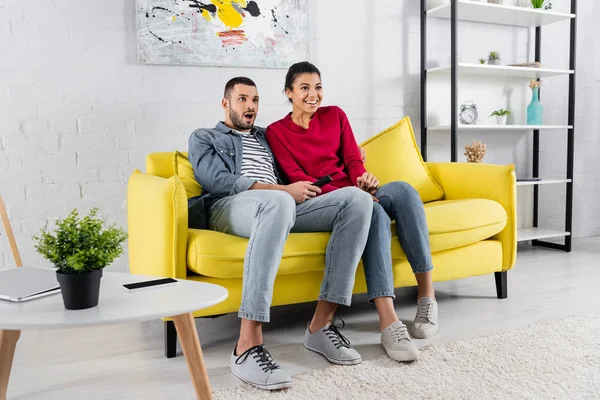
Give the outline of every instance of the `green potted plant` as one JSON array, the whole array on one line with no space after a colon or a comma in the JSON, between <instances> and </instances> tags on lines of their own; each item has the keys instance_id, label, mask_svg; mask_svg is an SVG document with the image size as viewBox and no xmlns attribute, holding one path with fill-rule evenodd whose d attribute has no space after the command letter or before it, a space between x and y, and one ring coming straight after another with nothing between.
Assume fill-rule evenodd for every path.
<instances>
[{"instance_id":1,"label":"green potted plant","mask_svg":"<svg viewBox=\"0 0 600 400\"><path fill-rule=\"evenodd\" d=\"M552 5L551 1L547 0L530 0L531 4L534 9L539 9L543 8L547 10L550 9L552 9Z\"/></svg>"},{"instance_id":2,"label":"green potted plant","mask_svg":"<svg viewBox=\"0 0 600 400\"><path fill-rule=\"evenodd\" d=\"M488 64L491 65L499 65L500 63L500 53L497 51L490 51L489 55L488 56Z\"/></svg>"},{"instance_id":3,"label":"green potted plant","mask_svg":"<svg viewBox=\"0 0 600 400\"><path fill-rule=\"evenodd\" d=\"M496 117L497 123L499 125L504 125L506 124L507 116L511 114L510 110L506 110L501 108L501 109L493 111L490 116L490 118L494 116Z\"/></svg>"},{"instance_id":4,"label":"green potted plant","mask_svg":"<svg viewBox=\"0 0 600 400\"><path fill-rule=\"evenodd\" d=\"M57 279L60 285L64 304L66 309L77 310L95 307L98 303L102 270L123 253L123 243L128 237L123 230L112 225L105 229L103 221L97 217L98 208L93 208L87 216L80 218L77 209L73 210L67 217L56 222L57 230L53 233L49 232L44 228L39 236L32 237L37 241L36 250L53 264L56 269Z\"/></svg>"},{"instance_id":5,"label":"green potted plant","mask_svg":"<svg viewBox=\"0 0 600 400\"><path fill-rule=\"evenodd\" d=\"M485 64L486 62L486 58L480 58L479 61L480 64Z\"/></svg>"}]
</instances>

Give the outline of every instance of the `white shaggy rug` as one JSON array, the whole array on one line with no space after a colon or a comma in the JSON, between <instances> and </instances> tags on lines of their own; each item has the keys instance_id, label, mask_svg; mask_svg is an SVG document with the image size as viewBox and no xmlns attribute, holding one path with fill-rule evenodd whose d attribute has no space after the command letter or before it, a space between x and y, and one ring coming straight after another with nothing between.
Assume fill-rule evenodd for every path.
<instances>
[{"instance_id":1,"label":"white shaggy rug","mask_svg":"<svg viewBox=\"0 0 600 400\"><path fill-rule=\"evenodd\" d=\"M215 400L244 399L362 399L593 399L600 399L600 318L589 316L577 316L528 326L519 329L496 333L487 336L422 348L421 360L409 364L395 363L385 356L354 366L333 366L326 369L294 376L293 386L285 391L267 392L246 386L214 391Z\"/></svg>"}]
</instances>

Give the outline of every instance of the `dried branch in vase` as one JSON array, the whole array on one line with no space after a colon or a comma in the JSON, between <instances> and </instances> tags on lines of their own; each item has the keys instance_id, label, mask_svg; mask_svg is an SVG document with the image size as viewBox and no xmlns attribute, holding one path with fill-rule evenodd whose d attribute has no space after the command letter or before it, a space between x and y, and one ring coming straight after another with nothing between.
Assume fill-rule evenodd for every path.
<instances>
[{"instance_id":1,"label":"dried branch in vase","mask_svg":"<svg viewBox=\"0 0 600 400\"><path fill-rule=\"evenodd\" d=\"M482 143L481 141L477 141L473 140L473 144L465 146L465 151L464 155L466 156L468 162L473 163L479 163L483 160L486 150L486 144Z\"/></svg>"}]
</instances>

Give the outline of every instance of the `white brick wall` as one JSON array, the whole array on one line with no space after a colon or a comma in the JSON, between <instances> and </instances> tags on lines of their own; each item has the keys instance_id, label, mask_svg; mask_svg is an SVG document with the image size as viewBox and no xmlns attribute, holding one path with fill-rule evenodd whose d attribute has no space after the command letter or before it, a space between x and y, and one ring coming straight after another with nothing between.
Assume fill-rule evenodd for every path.
<instances>
[{"instance_id":1,"label":"white brick wall","mask_svg":"<svg viewBox=\"0 0 600 400\"><path fill-rule=\"evenodd\" d=\"M261 110L257 123L264 126L284 115L290 108L281 91L286 70L160 66L139 65L136 60L134 2L116 0L76 3L69 0L38 1L2 0L0 12L0 190L6 202L25 264L41 262L30 236L75 208L85 211L98 206L109 221L126 227L125 199L127 178L135 168L143 170L147 152L178 149L187 150L187 137L197 127L214 125L223 115L219 102L224 84L231 76L248 75L257 82L261 96ZM312 47L311 60L322 70L327 104L341 105L350 117L358 142L366 139L408 114L419 133L419 18L417 1L355 0L351 7L343 0L311 1ZM578 100L575 213L575 236L600 234L599 175L599 125L595 112L600 104L600 47L593 28L600 15L598 2L580 2ZM528 31L466 24L461 30L461 58L475 59L493 48L502 51L507 62L528 57ZM485 137L490 144L488 162L514 162L527 169L528 139L519 136ZM549 29L544 41L544 57L552 67L566 66L566 29L558 27ZM429 55L432 62L448 62L448 23L431 22ZM565 168L553 160L564 156L563 135L556 133L543 142L542 170ZM564 82L556 82L546 89L544 100L549 114L564 115ZM562 196L549 192L550 205L542 211L542 217L556 221L562 211ZM447 158L447 137L431 137L431 158ZM434 104L445 96L443 86L428 95L432 101L429 111L433 120L448 117ZM0 268L14 265L4 235L0 239ZM469 95L489 97L503 90L482 85ZM126 256L114 263L117 269L126 270ZM481 101L483 119L493 105ZM554 61L550 52L555 47L562 49ZM515 94L515 98L528 102L526 95ZM564 7L565 0L558 0L557 7Z\"/></svg>"}]
</instances>

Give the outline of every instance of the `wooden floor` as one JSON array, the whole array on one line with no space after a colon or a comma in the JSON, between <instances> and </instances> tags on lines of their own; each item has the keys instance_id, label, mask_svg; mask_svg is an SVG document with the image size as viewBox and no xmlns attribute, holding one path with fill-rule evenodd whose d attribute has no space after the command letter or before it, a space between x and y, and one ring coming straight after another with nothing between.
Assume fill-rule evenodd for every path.
<instances>
[{"instance_id":1,"label":"wooden floor","mask_svg":"<svg viewBox=\"0 0 600 400\"><path fill-rule=\"evenodd\" d=\"M101 399L118 398L149 399L195 399L185 360L178 347L179 357L166 359L163 352L163 328L161 320L93 329L78 329L58 331L24 331L18 344L8 394L9 399L31 400L36 399ZM571 253L520 246L517 265L509 274L508 300L496 300L493 275L436 284L440 313L440 333L432 339L415 341L420 347L476 336L495 331L511 329L535 322L577 314L600 315L600 297L595 294L600 282L600 238L574 240L574 249ZM305 349L302 345L304 329L312 314L314 303L272 309L272 323L265 326L265 342L275 359L291 373L296 374L327 367L329 363L324 358ZM229 371L229 355L236 339L239 321L234 314L214 319L196 320L213 389L236 386L242 384ZM377 315L372 305L367 304L364 295L354 299L352 308L343 308L338 314L346 321L347 327L343 332L366 360L384 354L379 342ZM402 289L397 292L396 308L401 319L409 323L415 315L414 289Z\"/></svg>"}]
</instances>

